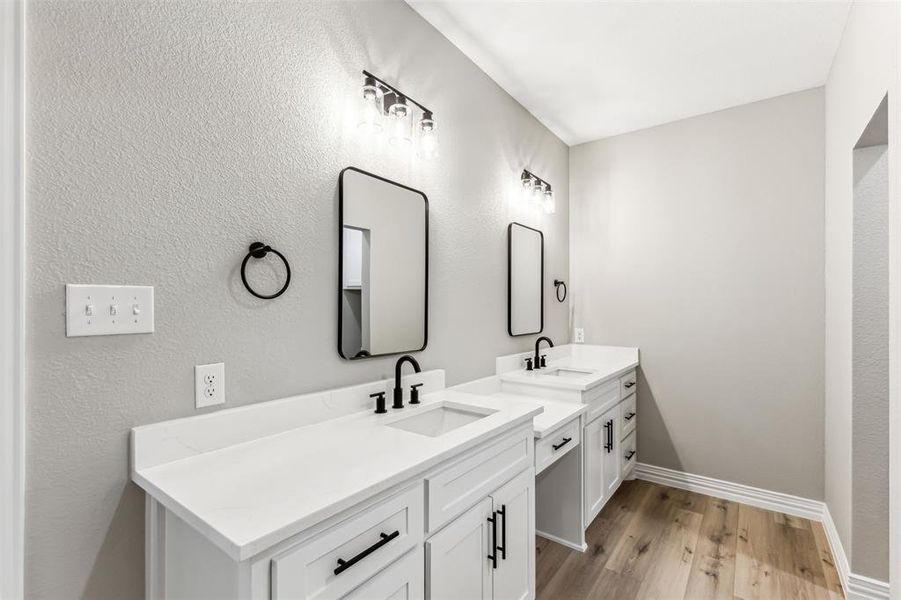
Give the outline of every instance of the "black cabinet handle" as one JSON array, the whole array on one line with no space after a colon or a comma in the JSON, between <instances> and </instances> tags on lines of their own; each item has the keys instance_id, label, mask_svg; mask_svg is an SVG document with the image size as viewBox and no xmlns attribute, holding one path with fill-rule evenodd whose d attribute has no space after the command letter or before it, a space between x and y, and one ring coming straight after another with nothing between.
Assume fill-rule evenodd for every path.
<instances>
[{"instance_id":1,"label":"black cabinet handle","mask_svg":"<svg viewBox=\"0 0 901 600\"><path fill-rule=\"evenodd\" d=\"M633 450L631 451L630 451L625 455L625 459L628 460L629 460L635 455L635 451Z\"/></svg>"},{"instance_id":2,"label":"black cabinet handle","mask_svg":"<svg viewBox=\"0 0 901 600\"><path fill-rule=\"evenodd\" d=\"M629 421L630 420L633 418L634 418L636 413L632 412L631 412L624 416L625 420Z\"/></svg>"},{"instance_id":3,"label":"black cabinet handle","mask_svg":"<svg viewBox=\"0 0 901 600\"><path fill-rule=\"evenodd\" d=\"M500 509L495 512L503 518L501 530L501 545L497 547L501 554L501 559L506 560L506 506L502 505Z\"/></svg>"},{"instance_id":4,"label":"black cabinet handle","mask_svg":"<svg viewBox=\"0 0 901 600\"><path fill-rule=\"evenodd\" d=\"M561 448L573 440L571 439L573 438L569 437L567 438L563 438L563 440L560 444L552 445L552 449L555 451Z\"/></svg>"},{"instance_id":5,"label":"black cabinet handle","mask_svg":"<svg viewBox=\"0 0 901 600\"><path fill-rule=\"evenodd\" d=\"M607 452L610 453L613 447L612 437L613 429L613 420L608 420L604 425L606 436L604 447Z\"/></svg>"},{"instance_id":6,"label":"black cabinet handle","mask_svg":"<svg viewBox=\"0 0 901 600\"><path fill-rule=\"evenodd\" d=\"M492 511L492 516L487 519L491 524L492 534L492 552L488 554L487 558L492 561L492 567L497 570L497 529L496 512Z\"/></svg>"},{"instance_id":7,"label":"black cabinet handle","mask_svg":"<svg viewBox=\"0 0 901 600\"><path fill-rule=\"evenodd\" d=\"M334 574L338 575L369 555L399 536L400 534L399 530L395 530L392 534L380 533L380 540L371 546L349 560L337 559L338 566L334 570Z\"/></svg>"},{"instance_id":8,"label":"black cabinet handle","mask_svg":"<svg viewBox=\"0 0 901 600\"><path fill-rule=\"evenodd\" d=\"M624 384L624 387L628 389L636 385L636 383L635 381L631 381Z\"/></svg>"}]
</instances>

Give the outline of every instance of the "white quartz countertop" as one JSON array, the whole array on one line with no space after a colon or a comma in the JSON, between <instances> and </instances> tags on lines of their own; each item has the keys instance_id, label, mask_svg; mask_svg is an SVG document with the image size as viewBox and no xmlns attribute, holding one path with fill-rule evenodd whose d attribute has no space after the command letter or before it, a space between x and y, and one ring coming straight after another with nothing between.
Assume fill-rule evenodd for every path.
<instances>
[{"instance_id":1,"label":"white quartz countertop","mask_svg":"<svg viewBox=\"0 0 901 600\"><path fill-rule=\"evenodd\" d=\"M637 367L639 363L639 352L637 348L623 347L587 347L583 350L577 345L572 347L573 354L549 361L547 367L530 371L521 368L504 372L499 375L501 381L570 390L585 391L613 378L618 377Z\"/></svg>"},{"instance_id":2,"label":"white quartz countertop","mask_svg":"<svg viewBox=\"0 0 901 600\"><path fill-rule=\"evenodd\" d=\"M134 471L132 478L156 500L207 536L235 560L244 560L368 498L423 473L445 460L542 414L544 403L524 396L492 397L444 390L425 395L422 404L376 416L371 410L337 418ZM490 415L434 438L385 425L439 404L477 407L493 411Z\"/></svg>"},{"instance_id":3,"label":"white quartz countertop","mask_svg":"<svg viewBox=\"0 0 901 600\"><path fill-rule=\"evenodd\" d=\"M504 402L537 402L543 407L544 411L533 418L533 427L534 437L539 438L544 437L588 410L588 405L578 403L540 398L505 392L492 393L491 398L496 398Z\"/></svg>"}]
</instances>

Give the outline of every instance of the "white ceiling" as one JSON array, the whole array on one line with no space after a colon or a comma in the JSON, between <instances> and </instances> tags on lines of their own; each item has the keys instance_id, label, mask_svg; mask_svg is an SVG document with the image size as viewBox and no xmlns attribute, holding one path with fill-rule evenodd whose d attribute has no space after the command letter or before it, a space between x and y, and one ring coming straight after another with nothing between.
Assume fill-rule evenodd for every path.
<instances>
[{"instance_id":1,"label":"white ceiling","mask_svg":"<svg viewBox=\"0 0 901 600\"><path fill-rule=\"evenodd\" d=\"M849 2L680 2L579 2L556 0L525 2L492 1L408 0L409 4L567 144L573 145L822 85L826 79L845 25Z\"/></svg>"}]
</instances>

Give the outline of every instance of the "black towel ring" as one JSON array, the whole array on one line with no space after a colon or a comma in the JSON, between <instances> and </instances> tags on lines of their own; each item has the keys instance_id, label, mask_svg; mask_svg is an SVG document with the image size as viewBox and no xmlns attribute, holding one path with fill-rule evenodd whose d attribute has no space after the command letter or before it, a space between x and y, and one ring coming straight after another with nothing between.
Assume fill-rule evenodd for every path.
<instances>
[{"instance_id":1,"label":"black towel ring","mask_svg":"<svg viewBox=\"0 0 901 600\"><path fill-rule=\"evenodd\" d=\"M564 281L555 279L553 283L555 287L555 293L557 300L561 303L565 301L567 294L567 289L566 285ZM563 289L563 298L560 297L560 289L561 285Z\"/></svg>"},{"instance_id":2,"label":"black towel ring","mask_svg":"<svg viewBox=\"0 0 901 600\"><path fill-rule=\"evenodd\" d=\"M241 275L242 281L247 290L254 296L263 299L273 299L278 297L286 291L290 283L291 275L290 267L287 260L281 253L267 245L259 242L254 242L249 247L249 251L243 260L241 267ZM246 266L250 258L261 259L267 256L270 252L276 255L283 261L286 271L286 280L282 288L272 295L264 295L259 293L252 289L247 280L245 272Z\"/></svg>"}]
</instances>

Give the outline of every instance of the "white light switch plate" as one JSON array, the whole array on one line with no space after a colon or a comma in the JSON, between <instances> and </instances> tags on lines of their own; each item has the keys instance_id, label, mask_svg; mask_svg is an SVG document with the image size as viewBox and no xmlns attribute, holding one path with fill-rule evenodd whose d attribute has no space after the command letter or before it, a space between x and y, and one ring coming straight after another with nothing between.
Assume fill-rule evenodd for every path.
<instances>
[{"instance_id":1,"label":"white light switch plate","mask_svg":"<svg viewBox=\"0 0 901 600\"><path fill-rule=\"evenodd\" d=\"M154 329L154 288L149 286L81 285L69 284L66 287L66 307L67 337L146 333L152 333Z\"/></svg>"}]
</instances>

